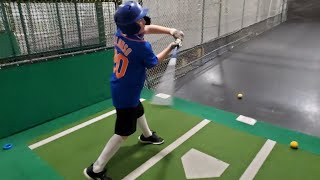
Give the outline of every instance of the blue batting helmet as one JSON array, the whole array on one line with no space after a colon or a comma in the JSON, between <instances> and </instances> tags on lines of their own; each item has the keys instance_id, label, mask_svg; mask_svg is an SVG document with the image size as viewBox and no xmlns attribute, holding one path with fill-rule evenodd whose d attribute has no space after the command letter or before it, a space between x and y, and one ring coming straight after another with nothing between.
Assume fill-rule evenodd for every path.
<instances>
[{"instance_id":1,"label":"blue batting helmet","mask_svg":"<svg viewBox=\"0 0 320 180\"><path fill-rule=\"evenodd\" d=\"M135 22L145 17L147 14L149 10L146 8L142 8L142 6L136 2L132 1L129 1L125 3L121 5L120 5L115 14L114 17L115 22L118 28L125 34L131 35L136 34L140 31L140 25L137 23Z\"/></svg>"}]
</instances>

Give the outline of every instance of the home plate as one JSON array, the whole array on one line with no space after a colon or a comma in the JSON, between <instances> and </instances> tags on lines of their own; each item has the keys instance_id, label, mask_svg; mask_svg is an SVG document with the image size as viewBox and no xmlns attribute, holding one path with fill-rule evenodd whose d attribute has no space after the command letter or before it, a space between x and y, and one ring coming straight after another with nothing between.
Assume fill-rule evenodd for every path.
<instances>
[{"instance_id":1,"label":"home plate","mask_svg":"<svg viewBox=\"0 0 320 180\"><path fill-rule=\"evenodd\" d=\"M220 177L227 168L230 165L220 160L206 154L194 149L191 149L184 155L181 158L186 177L188 179L207 178L211 178Z\"/></svg>"},{"instance_id":2,"label":"home plate","mask_svg":"<svg viewBox=\"0 0 320 180\"><path fill-rule=\"evenodd\" d=\"M152 100L151 103L157 105L171 105L172 103L172 99L171 95L166 94L162 93L159 93L155 95Z\"/></svg>"},{"instance_id":3,"label":"home plate","mask_svg":"<svg viewBox=\"0 0 320 180\"><path fill-rule=\"evenodd\" d=\"M241 115L235 120L254 126L252 125L256 125L255 124L257 121L255 119Z\"/></svg>"},{"instance_id":4,"label":"home plate","mask_svg":"<svg viewBox=\"0 0 320 180\"><path fill-rule=\"evenodd\" d=\"M170 97L170 95L162 93L157 94L156 96L161 98L166 99Z\"/></svg>"}]
</instances>

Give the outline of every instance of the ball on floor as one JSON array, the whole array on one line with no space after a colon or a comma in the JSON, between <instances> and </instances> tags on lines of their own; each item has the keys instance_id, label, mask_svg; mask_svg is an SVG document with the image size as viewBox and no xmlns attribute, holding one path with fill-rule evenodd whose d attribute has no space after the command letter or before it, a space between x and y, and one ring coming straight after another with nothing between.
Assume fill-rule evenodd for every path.
<instances>
[{"instance_id":1,"label":"ball on floor","mask_svg":"<svg viewBox=\"0 0 320 180\"><path fill-rule=\"evenodd\" d=\"M298 149L298 142L297 141L293 141L290 143L290 147L293 149Z\"/></svg>"}]
</instances>

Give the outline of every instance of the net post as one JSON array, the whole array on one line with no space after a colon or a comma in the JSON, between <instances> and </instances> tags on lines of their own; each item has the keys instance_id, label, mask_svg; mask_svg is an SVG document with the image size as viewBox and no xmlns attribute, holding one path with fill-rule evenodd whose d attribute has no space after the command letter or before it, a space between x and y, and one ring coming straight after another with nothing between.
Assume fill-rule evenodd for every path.
<instances>
[{"instance_id":1,"label":"net post","mask_svg":"<svg viewBox=\"0 0 320 180\"><path fill-rule=\"evenodd\" d=\"M280 21L282 24L283 20L284 6L284 1L286 0L282 0L281 14Z\"/></svg>"},{"instance_id":2,"label":"net post","mask_svg":"<svg viewBox=\"0 0 320 180\"><path fill-rule=\"evenodd\" d=\"M222 0L219 0L219 14L218 29L218 37L220 37L221 33L221 25L222 11Z\"/></svg>"},{"instance_id":3,"label":"net post","mask_svg":"<svg viewBox=\"0 0 320 180\"><path fill-rule=\"evenodd\" d=\"M201 21L202 19L201 24L201 45L203 43L204 35L204 22L205 10L205 6L206 0L202 0L202 17Z\"/></svg>"},{"instance_id":4,"label":"net post","mask_svg":"<svg viewBox=\"0 0 320 180\"><path fill-rule=\"evenodd\" d=\"M28 17L27 21L30 26L29 33L31 37L32 41L32 43L33 51L30 53L35 52L36 52L38 48L37 47L36 39L34 31L35 30L33 18L32 20L31 6L30 8L32 2L29 0L30 1L25 1L27 14L27 19Z\"/></svg>"},{"instance_id":5,"label":"net post","mask_svg":"<svg viewBox=\"0 0 320 180\"><path fill-rule=\"evenodd\" d=\"M74 2L75 9L76 19L77 25L78 35L80 47L82 47L82 39L81 30L80 21L78 7L78 3L76 2Z\"/></svg>"},{"instance_id":6,"label":"net post","mask_svg":"<svg viewBox=\"0 0 320 180\"><path fill-rule=\"evenodd\" d=\"M63 50L65 48L64 37L62 29L61 16L60 17L59 3L57 2L55 3L57 15L59 28L60 32L60 34L62 46Z\"/></svg>"},{"instance_id":7,"label":"net post","mask_svg":"<svg viewBox=\"0 0 320 180\"><path fill-rule=\"evenodd\" d=\"M19 13L22 26L22 29L24 34L24 38L26 43L27 51L28 55L32 54L31 53L30 46L27 35L27 30L26 30L27 28L25 23L23 14L21 4L20 2L17 2L18 8Z\"/></svg>"},{"instance_id":8,"label":"net post","mask_svg":"<svg viewBox=\"0 0 320 180\"><path fill-rule=\"evenodd\" d=\"M243 5L242 16L241 25L241 29L243 29L244 19L245 10L246 0L244 0Z\"/></svg>"},{"instance_id":9,"label":"net post","mask_svg":"<svg viewBox=\"0 0 320 180\"><path fill-rule=\"evenodd\" d=\"M106 42L105 31L104 17L103 10L102 2L101 1L97 1L96 0L95 5L97 20L98 28L99 38L99 42L100 44L104 44L104 46Z\"/></svg>"},{"instance_id":10,"label":"net post","mask_svg":"<svg viewBox=\"0 0 320 180\"><path fill-rule=\"evenodd\" d=\"M260 22L257 20L259 20L260 8L260 0L258 0L257 7L256 21L256 23Z\"/></svg>"}]
</instances>

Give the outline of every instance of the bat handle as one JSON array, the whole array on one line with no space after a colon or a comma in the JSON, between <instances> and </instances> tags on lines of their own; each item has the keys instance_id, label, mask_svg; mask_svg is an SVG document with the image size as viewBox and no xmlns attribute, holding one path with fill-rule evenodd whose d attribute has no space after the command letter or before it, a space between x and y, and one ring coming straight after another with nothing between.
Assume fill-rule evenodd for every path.
<instances>
[{"instance_id":1,"label":"bat handle","mask_svg":"<svg viewBox=\"0 0 320 180\"><path fill-rule=\"evenodd\" d=\"M177 56L178 47L175 47L172 52L172 58L176 58Z\"/></svg>"}]
</instances>

